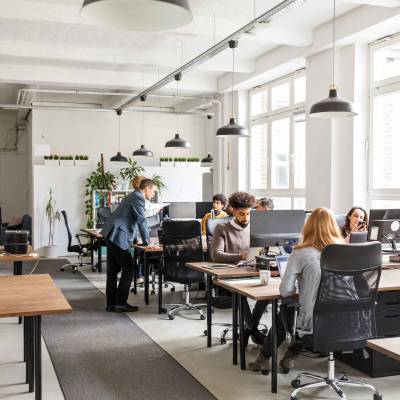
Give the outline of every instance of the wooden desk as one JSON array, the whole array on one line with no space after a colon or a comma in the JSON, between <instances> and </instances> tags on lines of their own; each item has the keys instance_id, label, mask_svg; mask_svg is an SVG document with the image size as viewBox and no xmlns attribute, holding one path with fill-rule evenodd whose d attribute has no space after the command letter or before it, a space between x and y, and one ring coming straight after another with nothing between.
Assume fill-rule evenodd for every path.
<instances>
[{"instance_id":1,"label":"wooden desk","mask_svg":"<svg viewBox=\"0 0 400 400\"><path fill-rule=\"evenodd\" d=\"M391 337L387 338L368 340L367 343L368 347L372 349L382 353L399 361L400 361L400 337Z\"/></svg>"},{"instance_id":2,"label":"wooden desk","mask_svg":"<svg viewBox=\"0 0 400 400\"><path fill-rule=\"evenodd\" d=\"M103 237L101 233L101 229L96 229L82 228L81 231L87 234L91 241L91 245L93 249L94 241L97 241L97 245L98 259L97 268L98 272L102 272L102 251L101 246L103 241ZM91 255L92 253L91 260L92 265L94 264L93 251L92 249Z\"/></svg>"},{"instance_id":3,"label":"wooden desk","mask_svg":"<svg viewBox=\"0 0 400 400\"><path fill-rule=\"evenodd\" d=\"M216 280L215 284L231 291L238 299L232 303L236 306L233 310L233 332L237 331L237 306L239 306L239 330L241 338L240 345L240 359L241 369L246 369L245 354L244 339L244 329L243 306L246 296L257 301L271 301L272 305L271 340L272 344L271 355L271 392L277 393L277 340L276 336L277 314L277 305L280 298L279 288L280 282L280 278L271 278L269 286L261 286L259 279L249 280L246 282L239 280ZM382 272L378 291L396 291L400 290L400 270L396 269L384 269ZM234 357L237 350L237 344L233 343ZM238 340L236 335L232 341Z\"/></svg>"},{"instance_id":4,"label":"wooden desk","mask_svg":"<svg viewBox=\"0 0 400 400\"><path fill-rule=\"evenodd\" d=\"M24 316L24 360L26 363L26 381L29 385L29 392L35 391L35 400L40 400L42 396L41 352L41 315L47 315L71 313L72 309L60 290L55 285L49 274L39 275L7 276L0 277L0 318L19 316Z\"/></svg>"},{"instance_id":5,"label":"wooden desk","mask_svg":"<svg viewBox=\"0 0 400 400\"><path fill-rule=\"evenodd\" d=\"M4 246L0 246L0 263L3 262L13 262L14 270L14 275L22 275L22 262L36 261L40 259L40 256L38 255L33 256L28 254L33 253L33 249L31 245L29 245L28 248L28 253L26 254L15 254L5 253L4 250Z\"/></svg>"},{"instance_id":6,"label":"wooden desk","mask_svg":"<svg viewBox=\"0 0 400 400\"><path fill-rule=\"evenodd\" d=\"M208 267L212 266L220 263L210 262L194 262L192 263L187 263L186 266L206 274L207 278L207 343L207 347L211 347L212 343L212 298L213 280L217 279L240 278L259 276L259 272L253 267L238 267L234 263L235 267L212 269ZM238 363L237 362L234 355L234 364ZM234 296L231 301L235 301ZM237 331L232 333L236 335Z\"/></svg>"}]
</instances>

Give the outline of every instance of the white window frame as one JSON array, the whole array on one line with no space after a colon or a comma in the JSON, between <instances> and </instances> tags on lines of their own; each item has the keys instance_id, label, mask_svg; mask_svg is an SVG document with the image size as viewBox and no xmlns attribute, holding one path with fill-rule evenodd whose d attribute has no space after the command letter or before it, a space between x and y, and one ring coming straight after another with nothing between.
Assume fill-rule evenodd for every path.
<instances>
[{"instance_id":1,"label":"white window frame","mask_svg":"<svg viewBox=\"0 0 400 400\"><path fill-rule=\"evenodd\" d=\"M304 68L293 73L249 90L249 100L248 115L250 134L248 149L248 181L249 191L257 197L287 197L291 199L291 208L294 209L294 198L305 198L306 190L302 188L294 188L294 145L295 141L294 134L294 120L297 114L305 114L305 102L298 103L294 104L294 80L306 75ZM272 189L271 185L272 169L271 171L272 131L272 122L284 118L290 118L289 161L289 188L285 189ZM251 187L251 131L253 127L267 122L267 149L268 153L267 160L267 189L255 189ZM272 88L288 81L290 85L290 97L289 106L280 108L272 111L272 104L271 99ZM268 89L267 108L267 112L253 116L251 115L252 105L252 95L263 90Z\"/></svg>"},{"instance_id":2,"label":"white window frame","mask_svg":"<svg viewBox=\"0 0 400 400\"><path fill-rule=\"evenodd\" d=\"M377 81L374 81L374 65L373 58L376 51L391 44L400 42L400 33L389 37L383 38L376 42L369 45L369 66L369 87L370 91L369 100L369 108L370 112L367 147L368 145L368 196L369 208L373 208L371 203L375 200L400 200L400 187L395 189L373 189L373 140L374 112L373 105L375 97L400 91L400 75Z\"/></svg>"}]
</instances>

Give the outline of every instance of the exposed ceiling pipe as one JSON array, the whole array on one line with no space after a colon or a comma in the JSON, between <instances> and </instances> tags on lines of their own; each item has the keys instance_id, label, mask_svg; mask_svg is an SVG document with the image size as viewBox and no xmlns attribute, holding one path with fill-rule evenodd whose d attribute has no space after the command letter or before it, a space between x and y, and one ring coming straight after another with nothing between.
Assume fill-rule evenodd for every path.
<instances>
[{"instance_id":1,"label":"exposed ceiling pipe","mask_svg":"<svg viewBox=\"0 0 400 400\"><path fill-rule=\"evenodd\" d=\"M158 90L174 80L176 75L183 73L206 61L226 49L229 45L229 41L238 39L243 34L250 30L259 23L269 21L273 18L285 12L290 8L301 4L307 0L285 0L269 10L265 12L245 25L198 56L194 58L159 81L120 105L116 110L123 110L134 102L139 101L141 97L146 96L153 92Z\"/></svg>"},{"instance_id":2,"label":"exposed ceiling pipe","mask_svg":"<svg viewBox=\"0 0 400 400\"><path fill-rule=\"evenodd\" d=\"M18 90L17 100L17 104L24 104L26 97L26 93L35 93L58 94L86 95L93 95L116 96L122 97L129 96L134 96L138 93L130 93L108 92L87 91L77 90L69 90L47 89L37 89L26 88ZM155 94L147 97L162 98L175 98L187 100L194 100L211 101L210 98L191 96L176 96L175 94L169 95L162 95Z\"/></svg>"},{"instance_id":3,"label":"exposed ceiling pipe","mask_svg":"<svg viewBox=\"0 0 400 400\"><path fill-rule=\"evenodd\" d=\"M51 110L74 111L80 111L103 112L111 112L115 113L116 109L96 108L72 107L55 106L39 105L29 105L7 104L0 104L0 110ZM164 110L161 112L168 114L193 115L191 116L206 116L212 114L208 112L176 112L173 110ZM131 108L123 110L123 111L128 113L131 112L160 113L160 108L148 109L143 109L138 107L136 110Z\"/></svg>"}]
</instances>

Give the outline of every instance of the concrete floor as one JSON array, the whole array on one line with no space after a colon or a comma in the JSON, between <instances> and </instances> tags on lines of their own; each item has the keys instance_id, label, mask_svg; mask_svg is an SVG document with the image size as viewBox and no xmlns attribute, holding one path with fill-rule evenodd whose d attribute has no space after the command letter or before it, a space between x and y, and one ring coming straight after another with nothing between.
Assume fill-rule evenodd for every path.
<instances>
[{"instance_id":1,"label":"concrete floor","mask_svg":"<svg viewBox=\"0 0 400 400\"><path fill-rule=\"evenodd\" d=\"M139 306L139 312L129 314L138 326L175 359L219 399L241 400L246 399L259 400L274 399L278 400L289 399L291 391L290 383L299 371L306 371L324 375L327 369L327 359L313 359L302 357L298 360L296 367L289 375L278 375L278 394L271 394L270 389L270 377L247 371L241 371L239 367L232 365L232 350L230 341L224 345L219 344L219 335L223 328L218 326L213 326L213 347L206 348L206 338L202 335L207 323L194 314L184 314L171 321L164 315L157 315L157 296L151 296L151 303L148 307L144 305L142 289L135 297L132 293L128 302ZM31 400L35 395L27 393L27 385L25 385L25 365L22 361L22 326L17 324L16 318L0 319L0 399ZM383 378L369 378L337 361L337 372L345 372L354 380L358 379L376 386L386 400L398 400L400 385L398 376ZM46 348L43 342L43 400L57 400L64 398ZM94 285L104 292L106 274L93 273L90 269L84 269L83 273ZM328 390L321 390L302 395L300 399L336 399L335 394ZM369 392L361 389L346 389L347 399L362 400L374 398ZM231 310L216 310L213 318L213 322L231 322ZM164 302L180 300L182 293L178 290L174 295L165 289ZM247 362L255 358L258 351L256 345L248 345ZM264 322L268 324L268 313Z\"/></svg>"}]
</instances>

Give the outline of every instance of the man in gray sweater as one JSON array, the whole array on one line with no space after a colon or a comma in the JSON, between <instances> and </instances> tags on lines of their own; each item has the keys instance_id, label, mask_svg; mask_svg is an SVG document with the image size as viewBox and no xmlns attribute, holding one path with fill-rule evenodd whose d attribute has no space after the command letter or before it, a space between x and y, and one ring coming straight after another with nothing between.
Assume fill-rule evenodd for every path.
<instances>
[{"instance_id":1,"label":"man in gray sweater","mask_svg":"<svg viewBox=\"0 0 400 400\"><path fill-rule=\"evenodd\" d=\"M215 229L211 246L211 256L213 261L225 263L235 263L246 259L250 245L250 230L249 226L250 220L250 210L254 207L256 200L254 196L245 192L234 192L229 199L229 204L232 208L232 212L234 217L231 221L220 224ZM262 315L267 305L267 302L257 302L251 314L247 302L244 310L247 330L246 329L246 341L250 335L256 344L262 344L264 339L263 335L258 331L258 325Z\"/></svg>"}]
</instances>

